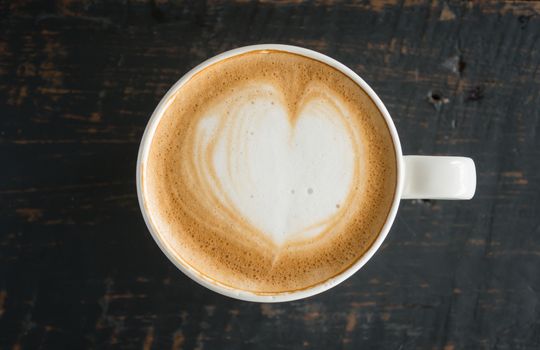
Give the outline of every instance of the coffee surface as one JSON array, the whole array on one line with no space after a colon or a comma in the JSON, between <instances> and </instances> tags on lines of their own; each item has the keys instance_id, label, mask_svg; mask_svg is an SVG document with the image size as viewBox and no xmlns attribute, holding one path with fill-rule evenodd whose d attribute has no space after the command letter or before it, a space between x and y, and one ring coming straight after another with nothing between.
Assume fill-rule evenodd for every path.
<instances>
[{"instance_id":1,"label":"coffee surface","mask_svg":"<svg viewBox=\"0 0 540 350\"><path fill-rule=\"evenodd\" d=\"M150 214L150 222L159 239L175 258L207 278L234 288L259 293L276 293L303 289L323 282L339 274L360 258L373 243L384 224L394 196L396 180L396 159L390 133L382 115L368 95L345 74L319 61L295 54L272 50L251 52L220 61L200 71L182 86L171 99L152 140L147 160L142 165L144 204Z\"/></svg>"}]
</instances>

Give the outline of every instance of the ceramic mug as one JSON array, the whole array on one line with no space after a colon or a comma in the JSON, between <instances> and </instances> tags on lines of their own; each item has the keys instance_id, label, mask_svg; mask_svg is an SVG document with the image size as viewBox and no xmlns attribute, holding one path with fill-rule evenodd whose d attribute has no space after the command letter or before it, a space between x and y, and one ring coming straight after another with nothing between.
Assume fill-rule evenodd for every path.
<instances>
[{"instance_id":1,"label":"ceramic mug","mask_svg":"<svg viewBox=\"0 0 540 350\"><path fill-rule=\"evenodd\" d=\"M137 162L136 179L139 204L146 224L155 241L167 257L184 273L199 284L223 295L243 300L257 302L284 302L309 297L327 290L346 280L363 266L379 248L387 235L394 220L401 199L469 199L473 197L476 186L476 172L473 160L465 157L429 156L403 156L397 131L390 115L383 103L370 86L353 71L341 63L323 54L307 49L295 46L272 44L265 44L242 47L225 52L207 60L191 70L176 82L162 99L151 116L141 141ZM209 66L234 56L258 50L278 50L292 53L320 61L340 71L351 79L363 89L375 103L385 120L391 135L396 156L397 167L396 188L390 211L378 236L370 248L350 267L338 275L319 284L303 290L270 294L259 294L226 286L200 273L186 263L174 257L155 230L149 218L150 214L145 203L145 195L143 190L142 181L151 143L157 127L173 95L196 74Z\"/></svg>"}]
</instances>

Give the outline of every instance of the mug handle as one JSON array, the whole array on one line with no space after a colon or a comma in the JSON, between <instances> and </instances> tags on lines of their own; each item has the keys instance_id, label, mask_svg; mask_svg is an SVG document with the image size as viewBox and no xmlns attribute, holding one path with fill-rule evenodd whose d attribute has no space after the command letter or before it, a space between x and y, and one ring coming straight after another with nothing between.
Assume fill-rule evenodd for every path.
<instances>
[{"instance_id":1,"label":"mug handle","mask_svg":"<svg viewBox=\"0 0 540 350\"><path fill-rule=\"evenodd\" d=\"M403 156L404 172L404 186L401 199L435 199L454 200L471 199L475 193L476 185L476 171L474 162L471 158L463 157L437 156L422 156L413 155L409 156Z\"/></svg>"}]
</instances>

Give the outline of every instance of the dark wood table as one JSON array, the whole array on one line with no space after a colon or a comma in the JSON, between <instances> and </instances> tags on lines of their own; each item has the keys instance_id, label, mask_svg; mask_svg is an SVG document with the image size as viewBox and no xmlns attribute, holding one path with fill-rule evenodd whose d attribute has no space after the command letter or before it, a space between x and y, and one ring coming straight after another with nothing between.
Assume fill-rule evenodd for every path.
<instances>
[{"instance_id":1,"label":"dark wood table","mask_svg":"<svg viewBox=\"0 0 540 350\"><path fill-rule=\"evenodd\" d=\"M410 1L319 1L313 4L294 1L265 2L237 1L73 1L1 1L0 15L0 349L81 349L86 348L199 349L308 348L331 349L540 349L540 4L523 2L489 3ZM209 57L232 48L253 43L286 43L314 49L342 61L369 82L386 104L395 121L406 154L464 155L474 157L478 172L477 194L472 201L403 201L396 222L382 248L364 268L340 286L307 300L278 304L256 304L229 299L202 288L178 271L164 256L149 235L139 211L135 187L135 165L139 141L151 112L167 89L189 69Z\"/></svg>"}]
</instances>

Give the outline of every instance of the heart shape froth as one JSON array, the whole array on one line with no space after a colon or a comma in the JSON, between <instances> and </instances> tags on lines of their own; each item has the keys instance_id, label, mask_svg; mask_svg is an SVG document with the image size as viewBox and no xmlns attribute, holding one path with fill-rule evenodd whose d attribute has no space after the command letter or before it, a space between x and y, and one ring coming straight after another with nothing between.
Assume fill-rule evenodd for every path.
<instances>
[{"instance_id":1,"label":"heart shape froth","mask_svg":"<svg viewBox=\"0 0 540 350\"><path fill-rule=\"evenodd\" d=\"M220 214L238 227L244 227L242 234L264 234L276 247L288 242L310 239L331 229L344 210L353 189L353 178L359 178L361 150L355 131L354 122L339 99L317 84L308 84L295 109L288 108L284 97L273 85L261 82L248 84L230 94L204 112L195 127L193 162L193 169L199 181L194 188L201 189L199 199L210 208L224 211Z\"/></svg>"}]
</instances>

